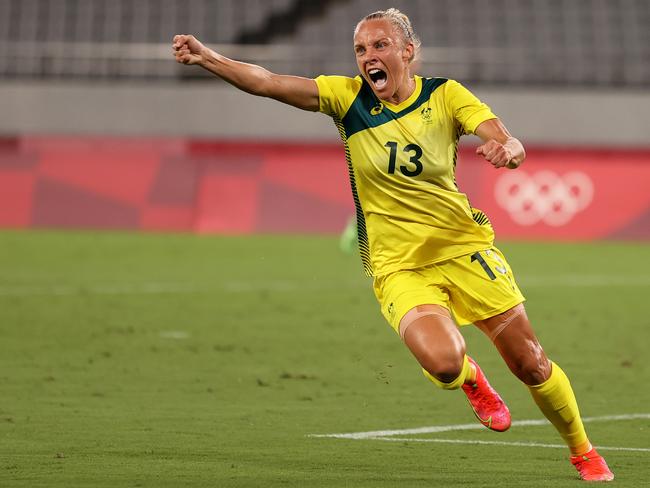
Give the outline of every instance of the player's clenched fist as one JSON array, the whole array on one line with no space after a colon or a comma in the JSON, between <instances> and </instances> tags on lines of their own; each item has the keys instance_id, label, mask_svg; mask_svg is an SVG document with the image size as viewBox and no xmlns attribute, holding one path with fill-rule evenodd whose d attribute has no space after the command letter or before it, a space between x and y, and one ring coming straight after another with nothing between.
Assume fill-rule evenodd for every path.
<instances>
[{"instance_id":1,"label":"player's clenched fist","mask_svg":"<svg viewBox=\"0 0 650 488\"><path fill-rule=\"evenodd\" d=\"M490 140L476 149L477 155L483 156L488 161L497 168L507 165L512 160L512 153L505 145L500 143L495 140Z\"/></svg>"},{"instance_id":2,"label":"player's clenched fist","mask_svg":"<svg viewBox=\"0 0 650 488\"><path fill-rule=\"evenodd\" d=\"M201 63L202 59L202 55L205 50L205 46L192 35L187 35L183 34L174 36L172 45L173 49L173 53L177 62L188 65Z\"/></svg>"}]
</instances>

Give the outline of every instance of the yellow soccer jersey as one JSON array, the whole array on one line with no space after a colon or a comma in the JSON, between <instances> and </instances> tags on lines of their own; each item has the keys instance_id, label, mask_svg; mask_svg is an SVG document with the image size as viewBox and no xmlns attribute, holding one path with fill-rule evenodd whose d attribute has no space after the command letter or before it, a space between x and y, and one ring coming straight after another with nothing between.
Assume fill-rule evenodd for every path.
<instances>
[{"instance_id":1,"label":"yellow soccer jersey","mask_svg":"<svg viewBox=\"0 0 650 488\"><path fill-rule=\"evenodd\" d=\"M409 98L398 105L379 100L370 87L361 77L319 76L316 80L319 89L320 111L333 117L344 143L358 222L359 247L366 274L377 277L399 270L416 268L492 247L494 236L491 224L483 213L471 207L465 194L460 192L455 182L455 169L459 136L472 132L485 120L496 118L488 106L482 103L458 82L441 78L415 78L416 88Z\"/></svg>"}]
</instances>

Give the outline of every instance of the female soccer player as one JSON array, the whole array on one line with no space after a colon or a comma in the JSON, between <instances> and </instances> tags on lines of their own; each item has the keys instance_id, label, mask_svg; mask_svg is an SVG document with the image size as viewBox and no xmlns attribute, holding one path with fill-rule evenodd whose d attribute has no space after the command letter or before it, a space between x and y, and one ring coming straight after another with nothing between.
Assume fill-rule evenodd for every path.
<instances>
[{"instance_id":1,"label":"female soccer player","mask_svg":"<svg viewBox=\"0 0 650 488\"><path fill-rule=\"evenodd\" d=\"M524 298L502 253L493 245L494 235L490 222L483 212L471 207L466 196L456 187L454 174L459 136L473 132L484 142L475 151L496 168L516 169L525 159L525 149L492 112L463 86L453 80L415 76L409 71L420 44L407 17L394 8L369 14L357 24L354 34L354 50L360 77L320 76L314 79L274 74L261 67L231 60L207 48L192 35L175 35L172 50L178 63L199 65L247 93L269 97L304 110L319 111L332 117L344 142L356 212L360 253L366 273L374 278L374 290L385 317L421 365L426 378L442 389L463 389L478 420L489 429L503 432L511 426L510 412L498 394L493 390L476 362L466 355L465 342L456 325L475 324L491 339L509 368L528 388L541 411L557 429L570 449L570 460L584 481L610 481L614 476L588 440L569 380L558 365L548 360L533 331L523 305Z\"/></svg>"}]
</instances>

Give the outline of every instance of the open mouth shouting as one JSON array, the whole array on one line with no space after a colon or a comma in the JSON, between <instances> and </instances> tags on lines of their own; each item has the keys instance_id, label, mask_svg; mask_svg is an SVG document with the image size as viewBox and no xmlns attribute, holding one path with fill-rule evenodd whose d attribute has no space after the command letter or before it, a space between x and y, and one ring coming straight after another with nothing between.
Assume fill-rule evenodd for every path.
<instances>
[{"instance_id":1,"label":"open mouth shouting","mask_svg":"<svg viewBox=\"0 0 650 488\"><path fill-rule=\"evenodd\" d=\"M388 81L386 72L378 68L372 68L367 71L368 77L370 81L376 90L382 90L386 86Z\"/></svg>"}]
</instances>

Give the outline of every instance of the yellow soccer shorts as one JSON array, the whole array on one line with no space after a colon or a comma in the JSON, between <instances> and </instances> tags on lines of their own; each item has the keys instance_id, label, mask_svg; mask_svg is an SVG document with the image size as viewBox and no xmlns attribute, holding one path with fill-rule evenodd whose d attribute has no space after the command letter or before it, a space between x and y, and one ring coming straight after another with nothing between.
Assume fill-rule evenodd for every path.
<instances>
[{"instance_id":1,"label":"yellow soccer shorts","mask_svg":"<svg viewBox=\"0 0 650 488\"><path fill-rule=\"evenodd\" d=\"M465 325L497 315L506 311L525 300L516 283L511 269L502 253L495 247L420 268L398 271L374 278L374 288L375 294L380 304L382 313L398 334L400 321L408 311L417 306L427 304L441 305L450 310L458 325Z\"/></svg>"}]
</instances>

